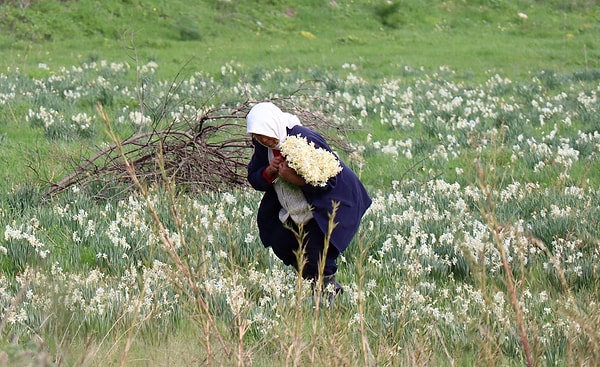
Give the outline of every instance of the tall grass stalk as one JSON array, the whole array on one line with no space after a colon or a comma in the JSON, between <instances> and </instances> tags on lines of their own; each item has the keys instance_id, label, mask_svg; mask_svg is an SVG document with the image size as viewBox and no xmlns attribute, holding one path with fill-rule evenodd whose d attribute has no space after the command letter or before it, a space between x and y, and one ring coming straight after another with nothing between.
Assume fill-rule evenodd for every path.
<instances>
[{"instance_id":1,"label":"tall grass stalk","mask_svg":"<svg viewBox=\"0 0 600 367\"><path fill-rule=\"evenodd\" d=\"M112 125L107 115L104 111L101 104L97 104L97 110L106 125L108 135L117 146L120 152L127 171L136 188L145 200L148 209L155 223L158 227L161 242L167 247L168 253L172 260L174 260L178 270L182 272L183 276L187 283L194 298L197 309L206 319L207 327L207 335L211 335L215 335L224 352L229 359L231 354L213 318L208 304L204 299L201 292L197 287L191 269L187 266L178 253L176 247L158 214L158 213L149 197L148 192L144 185L138 179L135 169L129 162L121 147L119 139L112 129ZM210 359L212 355L212 348L209 337L207 336L206 345L208 362L213 363Z\"/></svg>"},{"instance_id":2,"label":"tall grass stalk","mask_svg":"<svg viewBox=\"0 0 600 367\"><path fill-rule=\"evenodd\" d=\"M237 367L243 367L247 364L245 362L247 358L246 354L245 349L244 337L250 327L250 323L246 317L245 311L243 306L235 310L234 319L234 326L236 327L237 335ZM234 274L232 278L234 283L233 286L235 288L239 280L237 275ZM239 296L243 298L243 294Z\"/></svg>"},{"instance_id":3,"label":"tall grass stalk","mask_svg":"<svg viewBox=\"0 0 600 367\"><path fill-rule=\"evenodd\" d=\"M363 293L364 286L365 272L363 265L366 263L367 255L370 249L368 246L364 246L364 242L360 239L357 239L357 245L360 256L356 264L356 269L358 280L357 293L358 322L360 331L361 349L364 366L371 366L376 365L375 359L371 350L369 340L367 334L367 328L365 322L365 309Z\"/></svg>"},{"instance_id":4,"label":"tall grass stalk","mask_svg":"<svg viewBox=\"0 0 600 367\"><path fill-rule=\"evenodd\" d=\"M507 282L508 290L515 315L522 346L528 367L533 367L534 363L531 354L531 347L528 339L524 321L520 306L512 270L508 262L507 256L501 232L501 228L494 214L494 208L495 206L489 186L485 181L486 174L483 167L480 165L478 170L479 174L479 178L478 183L480 188L484 193L483 198L484 202L481 208L482 214L490 228L493 235L493 240L500 254L501 259Z\"/></svg>"},{"instance_id":5,"label":"tall grass stalk","mask_svg":"<svg viewBox=\"0 0 600 367\"><path fill-rule=\"evenodd\" d=\"M146 287L144 286L139 296L139 300L134 308L133 316L131 321L131 325L126 330L127 335L124 348L121 354L120 367L125 367L128 360L127 359L130 349L143 324L151 318L152 314L151 312L147 314L144 318L138 320L140 313L140 305L142 304L144 296L146 291Z\"/></svg>"},{"instance_id":6,"label":"tall grass stalk","mask_svg":"<svg viewBox=\"0 0 600 367\"><path fill-rule=\"evenodd\" d=\"M339 207L339 202L332 202L332 211L329 215L328 230L324 237L324 247L318 266L318 277L315 281L317 282L315 290L315 304L312 323L312 344L310 360L312 365L315 365L316 361L318 322L320 315L320 309L323 293L334 292L334 289L324 289L324 271L326 263L327 254L330 247L331 235L337 224L334 220ZM334 300L335 294L332 293L332 296L327 301L331 307Z\"/></svg>"},{"instance_id":7,"label":"tall grass stalk","mask_svg":"<svg viewBox=\"0 0 600 367\"><path fill-rule=\"evenodd\" d=\"M91 347L91 338L88 338L88 344L86 344L86 350L82 352L81 359L82 363L85 362L85 365L94 363L104 344L113 340L111 338L114 331L119 332L119 325L126 317L128 313L123 312L112 324L108 330L104 334L102 338L94 350L87 352ZM113 343L105 354L103 361L111 360L113 354L113 350L118 348L120 342L124 334L130 334L130 331L134 330L134 323L137 317L137 306L134 310L136 311L135 315L132 320L132 324L127 328L123 334L120 334L115 338ZM127 356L122 353L121 356L121 365L122 365L124 356Z\"/></svg>"},{"instance_id":8,"label":"tall grass stalk","mask_svg":"<svg viewBox=\"0 0 600 367\"><path fill-rule=\"evenodd\" d=\"M295 253L297 266L296 289L296 297L294 307L294 321L290 336L290 342L287 347L286 362L286 366L290 365L295 366L302 365L301 360L302 352L304 348L302 335L304 322L302 305L305 298L304 293L304 281L302 276L304 268L306 264L305 251L305 241L306 233L302 224L300 224L297 231L293 231L298 242L298 248Z\"/></svg>"}]
</instances>

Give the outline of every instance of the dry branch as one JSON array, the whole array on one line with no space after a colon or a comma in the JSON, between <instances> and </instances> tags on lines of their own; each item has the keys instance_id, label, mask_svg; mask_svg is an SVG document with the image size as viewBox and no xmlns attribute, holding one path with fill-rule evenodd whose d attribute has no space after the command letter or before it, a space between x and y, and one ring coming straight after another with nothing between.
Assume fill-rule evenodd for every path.
<instances>
[{"instance_id":1,"label":"dry branch","mask_svg":"<svg viewBox=\"0 0 600 367\"><path fill-rule=\"evenodd\" d=\"M246 166L251 154L251 141L246 134L245 117L253 103L247 102L237 107L223 107L209 110L189 121L172 121L160 130L155 125L151 131L142 132L100 150L74 168L73 172L59 181L51 184L45 195L50 196L58 194L73 186L83 187L93 187L94 195L100 197L107 197L133 189L124 159L130 163L141 182L145 184L175 183L178 187L194 191L219 190L247 184L246 175ZM292 104L287 110L298 115L305 125L315 128L328 128L322 115L296 108Z\"/></svg>"}]
</instances>

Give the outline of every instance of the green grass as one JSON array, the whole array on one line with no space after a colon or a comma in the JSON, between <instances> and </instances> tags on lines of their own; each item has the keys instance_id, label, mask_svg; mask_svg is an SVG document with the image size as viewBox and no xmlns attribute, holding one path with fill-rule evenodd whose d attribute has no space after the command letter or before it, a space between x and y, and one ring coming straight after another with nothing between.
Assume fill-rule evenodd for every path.
<instances>
[{"instance_id":1,"label":"green grass","mask_svg":"<svg viewBox=\"0 0 600 367\"><path fill-rule=\"evenodd\" d=\"M598 68L598 7L592 2L578 2L566 7L560 2L546 4L530 1L515 2L397 1L400 6L387 9L384 1L341 1L335 6L313 1L288 2L218 1L185 2L181 1L160 2L156 1L136 2L107 1L100 3L88 1L62 2L43 0L21 10L3 5L4 15L0 20L0 28L4 30L0 43L3 53L2 68L19 66L33 72L37 64L66 65L93 59L126 60L136 54L142 61L153 60L161 64L161 77L170 77L187 63L190 70L217 73L222 65L232 60L248 66L270 69L281 66L303 69L314 67L337 69L343 62L360 65L377 79L395 73L404 66L433 68L447 64L461 75L480 77L484 71L495 70L508 76L525 76L533 70L569 71ZM518 12L527 13L528 19L519 19ZM303 32L310 32L314 37L303 36Z\"/></svg>"}]
</instances>

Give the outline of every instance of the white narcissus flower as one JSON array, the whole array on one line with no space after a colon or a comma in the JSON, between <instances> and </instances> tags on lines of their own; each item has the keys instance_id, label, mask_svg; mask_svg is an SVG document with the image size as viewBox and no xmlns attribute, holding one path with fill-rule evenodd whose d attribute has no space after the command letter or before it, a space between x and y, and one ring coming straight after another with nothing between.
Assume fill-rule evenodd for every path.
<instances>
[{"instance_id":1,"label":"white narcissus flower","mask_svg":"<svg viewBox=\"0 0 600 367\"><path fill-rule=\"evenodd\" d=\"M308 183L314 186L325 186L328 180L338 174L342 169L340 163L334 154L324 149L316 147L313 142L308 142L306 138L299 135L294 136L288 136L284 142L280 146L282 155L286 158L288 165L296 171Z\"/></svg>"}]
</instances>

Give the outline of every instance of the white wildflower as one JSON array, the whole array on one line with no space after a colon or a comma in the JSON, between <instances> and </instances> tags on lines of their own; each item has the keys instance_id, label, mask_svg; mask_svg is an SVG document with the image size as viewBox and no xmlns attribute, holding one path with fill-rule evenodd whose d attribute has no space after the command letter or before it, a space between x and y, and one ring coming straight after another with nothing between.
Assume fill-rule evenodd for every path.
<instances>
[{"instance_id":1,"label":"white wildflower","mask_svg":"<svg viewBox=\"0 0 600 367\"><path fill-rule=\"evenodd\" d=\"M289 136L281 145L281 152L288 162L289 166L293 169L310 184L314 186L325 186L328 180L341 172L342 168L336 157L330 152L324 149L315 147L313 142L308 142L306 138L298 136Z\"/></svg>"}]
</instances>

